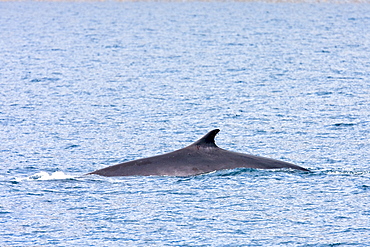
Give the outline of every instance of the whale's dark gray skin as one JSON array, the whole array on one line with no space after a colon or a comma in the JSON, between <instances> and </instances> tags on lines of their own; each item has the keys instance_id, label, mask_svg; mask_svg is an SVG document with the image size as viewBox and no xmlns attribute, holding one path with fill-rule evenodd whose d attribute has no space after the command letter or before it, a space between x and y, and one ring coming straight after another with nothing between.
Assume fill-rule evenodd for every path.
<instances>
[{"instance_id":1,"label":"whale's dark gray skin","mask_svg":"<svg viewBox=\"0 0 370 247\"><path fill-rule=\"evenodd\" d=\"M289 163L272 159L240 153L225 150L218 147L215 143L214 139L216 135L220 130L216 129L211 131L194 143L184 148L165 154L122 163L88 173L93 174L110 177L115 176L189 176L212 172L219 170L239 168L274 169L284 168L288 168L306 171L310 171L302 167Z\"/></svg>"}]
</instances>

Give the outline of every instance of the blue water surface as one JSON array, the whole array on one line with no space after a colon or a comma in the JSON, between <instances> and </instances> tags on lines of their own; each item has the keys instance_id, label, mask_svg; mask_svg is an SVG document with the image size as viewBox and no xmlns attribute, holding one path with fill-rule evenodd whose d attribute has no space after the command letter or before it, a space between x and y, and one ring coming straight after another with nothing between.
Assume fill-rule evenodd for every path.
<instances>
[{"instance_id":1,"label":"blue water surface","mask_svg":"<svg viewBox=\"0 0 370 247\"><path fill-rule=\"evenodd\" d=\"M0 246L301 246L370 246L370 4L291 3L227 2L221 3L97 2L0 2ZM128 177L108 178L83 174L117 163L168 152L187 146L214 128L222 129L215 142L222 148L286 161L311 169L311 173L297 171L240 169L223 171L191 177Z\"/></svg>"}]
</instances>

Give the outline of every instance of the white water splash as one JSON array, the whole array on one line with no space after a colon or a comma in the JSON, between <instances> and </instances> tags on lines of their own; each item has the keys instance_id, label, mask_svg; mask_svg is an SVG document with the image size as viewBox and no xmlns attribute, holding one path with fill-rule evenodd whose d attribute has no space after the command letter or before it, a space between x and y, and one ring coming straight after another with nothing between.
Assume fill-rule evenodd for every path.
<instances>
[{"instance_id":1,"label":"white water splash","mask_svg":"<svg viewBox=\"0 0 370 247\"><path fill-rule=\"evenodd\" d=\"M18 178L14 179L18 182L26 180L30 181L35 180L53 180L70 179L75 177L64 173L61 171L57 171L55 172L50 174L46 172L40 172L30 176L28 177Z\"/></svg>"}]
</instances>

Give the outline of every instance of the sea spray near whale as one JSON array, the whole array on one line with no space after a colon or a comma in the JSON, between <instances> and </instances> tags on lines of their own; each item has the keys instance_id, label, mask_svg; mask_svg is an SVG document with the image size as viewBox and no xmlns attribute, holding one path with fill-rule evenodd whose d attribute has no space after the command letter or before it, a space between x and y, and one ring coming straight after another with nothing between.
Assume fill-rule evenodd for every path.
<instances>
[{"instance_id":1,"label":"sea spray near whale","mask_svg":"<svg viewBox=\"0 0 370 247\"><path fill-rule=\"evenodd\" d=\"M241 168L274 169L289 168L304 171L309 171L308 169L286 162L247 154L224 150L215 144L215 137L220 130L216 129L211 131L194 143L184 148L168 153L151 157L126 162L94 171L87 174L93 174L110 177L117 176L190 176L207 173L219 170Z\"/></svg>"},{"instance_id":2,"label":"sea spray near whale","mask_svg":"<svg viewBox=\"0 0 370 247\"><path fill-rule=\"evenodd\" d=\"M32 181L39 180L37 181L44 180L58 180L73 179L76 177L74 176L68 175L61 171L57 171L50 174L48 172L42 171L35 174L25 177L15 178L14 182L28 181Z\"/></svg>"}]
</instances>

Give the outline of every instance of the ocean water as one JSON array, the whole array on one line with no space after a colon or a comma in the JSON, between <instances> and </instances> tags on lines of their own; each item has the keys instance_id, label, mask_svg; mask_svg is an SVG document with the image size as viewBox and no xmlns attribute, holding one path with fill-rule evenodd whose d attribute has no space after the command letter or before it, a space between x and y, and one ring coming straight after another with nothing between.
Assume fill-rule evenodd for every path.
<instances>
[{"instance_id":1,"label":"ocean water","mask_svg":"<svg viewBox=\"0 0 370 247\"><path fill-rule=\"evenodd\" d=\"M370 245L370 4L223 2L160 3L154 2L27 2L0 2L0 246L363 246ZM215 142L222 148L287 161L311 169L311 173L297 171L241 169L221 171L192 177L128 177L108 178L83 174L117 163L164 153L187 146L214 128L221 128Z\"/></svg>"}]
</instances>

